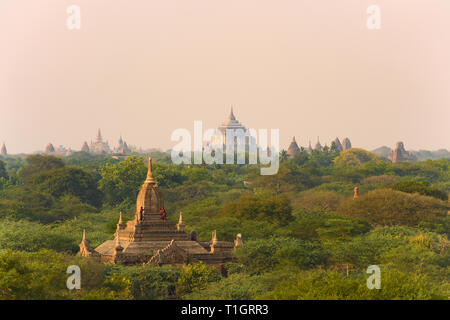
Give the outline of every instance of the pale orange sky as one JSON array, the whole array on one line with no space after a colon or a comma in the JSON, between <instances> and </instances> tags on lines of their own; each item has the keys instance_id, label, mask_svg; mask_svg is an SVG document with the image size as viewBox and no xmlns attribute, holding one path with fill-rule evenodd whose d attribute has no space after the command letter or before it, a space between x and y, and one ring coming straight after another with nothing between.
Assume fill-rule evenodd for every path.
<instances>
[{"instance_id":1,"label":"pale orange sky","mask_svg":"<svg viewBox=\"0 0 450 320\"><path fill-rule=\"evenodd\" d=\"M5 141L10 153L29 152L43 149L48 142L79 150L84 140L94 140L98 127L114 147L121 133L128 143L144 147L170 148L177 143L169 141L172 131L178 128L193 130L193 120L203 120L206 128L217 127L228 116L230 104L234 105L236 116L245 126L255 128L279 128L281 147L286 148L294 134L301 146L319 136L323 145L338 136L341 140L348 135L354 146L372 149L385 144L393 148L397 141L404 141L406 149L427 149L450 148L450 1L444 0L192 0L32 0L0 0L0 142ZM72 4L81 6L81 31L69 31L66 26L67 7ZM372 3L381 7L381 30L368 30L366 9Z\"/></svg>"}]
</instances>

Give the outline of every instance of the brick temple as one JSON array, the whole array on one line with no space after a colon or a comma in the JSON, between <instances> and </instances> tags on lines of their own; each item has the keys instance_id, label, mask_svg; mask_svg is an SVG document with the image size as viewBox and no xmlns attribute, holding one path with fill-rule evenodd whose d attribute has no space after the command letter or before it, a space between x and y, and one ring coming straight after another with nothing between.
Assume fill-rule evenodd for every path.
<instances>
[{"instance_id":1,"label":"brick temple","mask_svg":"<svg viewBox=\"0 0 450 320\"><path fill-rule=\"evenodd\" d=\"M240 233L234 242L218 241L216 231L212 232L212 241L200 242L196 230L186 234L181 211L178 223L163 219L160 211L164 206L163 196L152 174L152 163L149 157L147 178L141 188L137 198L135 218L125 224L122 219L122 213L120 215L114 240L108 240L93 250L89 245L84 231L79 253L82 256L88 256L105 263L142 264L163 265L167 264L176 265L183 265L193 262L202 261L206 264L211 265L220 270L223 263L233 260L232 252L234 247L242 244Z\"/></svg>"}]
</instances>

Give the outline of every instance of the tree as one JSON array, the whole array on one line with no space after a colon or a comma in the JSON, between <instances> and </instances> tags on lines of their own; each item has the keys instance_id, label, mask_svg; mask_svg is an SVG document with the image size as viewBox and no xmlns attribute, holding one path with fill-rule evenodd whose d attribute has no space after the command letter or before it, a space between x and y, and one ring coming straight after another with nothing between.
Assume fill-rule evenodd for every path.
<instances>
[{"instance_id":1,"label":"tree","mask_svg":"<svg viewBox=\"0 0 450 320\"><path fill-rule=\"evenodd\" d=\"M62 168L49 170L38 174L34 174L31 180L31 183L42 191L50 194L56 198L60 198L66 195L72 195L77 197L82 201L93 206L100 207L102 203L102 194L97 188L97 183L90 173L87 172L82 169L73 167L66 167Z\"/></svg>"},{"instance_id":2,"label":"tree","mask_svg":"<svg viewBox=\"0 0 450 320\"><path fill-rule=\"evenodd\" d=\"M135 299L140 300L147 300L166 299L171 296L175 295L177 281L180 275L180 268L169 266L163 266L159 267L146 265L128 266L113 265L108 267L111 269L107 272L110 274L115 274L123 276L131 281L131 291Z\"/></svg>"},{"instance_id":3,"label":"tree","mask_svg":"<svg viewBox=\"0 0 450 320\"><path fill-rule=\"evenodd\" d=\"M198 262L200 263L190 264L182 269L177 285L177 293L181 295L191 292L196 289L201 289L205 288L208 283L218 281L222 278L220 274L214 267L207 266L202 262Z\"/></svg>"},{"instance_id":4,"label":"tree","mask_svg":"<svg viewBox=\"0 0 450 320\"><path fill-rule=\"evenodd\" d=\"M99 183L99 188L105 196L105 201L111 205L117 205L126 200L133 202L135 201L138 192L145 179L147 169L141 157L132 156L116 164L107 164L99 170L102 177Z\"/></svg>"},{"instance_id":5,"label":"tree","mask_svg":"<svg viewBox=\"0 0 450 320\"><path fill-rule=\"evenodd\" d=\"M187 178L181 171L179 166L174 165L162 164L163 163L156 165L153 171L153 175L158 182L159 187L167 187L172 188L182 184Z\"/></svg>"},{"instance_id":6,"label":"tree","mask_svg":"<svg viewBox=\"0 0 450 320\"><path fill-rule=\"evenodd\" d=\"M429 196L446 201L448 200L448 194L436 188L431 187L428 182L423 181L408 180L399 182L389 186L394 190L400 191L408 193L420 193L418 194Z\"/></svg>"},{"instance_id":7,"label":"tree","mask_svg":"<svg viewBox=\"0 0 450 320\"><path fill-rule=\"evenodd\" d=\"M229 216L241 219L256 220L262 219L270 222L283 225L293 220L292 209L288 199L284 197L271 194L263 194L259 195L245 196L234 202L225 205L220 213L224 216Z\"/></svg>"},{"instance_id":8,"label":"tree","mask_svg":"<svg viewBox=\"0 0 450 320\"><path fill-rule=\"evenodd\" d=\"M288 160L288 155L287 151L283 149L280 153L280 162L284 162Z\"/></svg>"},{"instance_id":9,"label":"tree","mask_svg":"<svg viewBox=\"0 0 450 320\"><path fill-rule=\"evenodd\" d=\"M272 271L277 268L283 268L288 266L305 269L325 263L325 253L319 242L306 241L290 238L273 238L252 240L246 241L243 246L236 247L235 255L249 274L261 274Z\"/></svg>"},{"instance_id":10,"label":"tree","mask_svg":"<svg viewBox=\"0 0 450 320\"><path fill-rule=\"evenodd\" d=\"M4 161L0 160L0 179L2 179L2 178L6 180L9 178L6 169Z\"/></svg>"},{"instance_id":11,"label":"tree","mask_svg":"<svg viewBox=\"0 0 450 320\"><path fill-rule=\"evenodd\" d=\"M411 272L405 272L394 269L387 268L382 270L382 290L368 290L366 283L366 279L367 275L360 273L352 277L348 277L344 274L336 272L327 272L323 270L317 270L306 272L298 273L296 280L292 279L283 281L277 285L275 289L262 297L263 299L290 300L389 300L399 299L406 300L414 300L431 299L434 297L442 297L442 293L432 285L426 275L418 274Z\"/></svg>"},{"instance_id":12,"label":"tree","mask_svg":"<svg viewBox=\"0 0 450 320\"><path fill-rule=\"evenodd\" d=\"M24 183L28 183L31 179L31 177L35 174L41 173L52 169L56 169L63 168L65 165L63 160L54 156L44 155L31 155L26 158L27 166L21 169L18 174L20 180Z\"/></svg>"},{"instance_id":13,"label":"tree","mask_svg":"<svg viewBox=\"0 0 450 320\"><path fill-rule=\"evenodd\" d=\"M350 219L338 219L330 219L326 221L324 226L316 230L318 234L321 239L334 240L350 240L353 236L369 232L370 228L369 224L365 221L361 221Z\"/></svg>"},{"instance_id":14,"label":"tree","mask_svg":"<svg viewBox=\"0 0 450 320\"><path fill-rule=\"evenodd\" d=\"M360 166L366 162L379 160L377 156L365 150L357 148L351 148L340 153L340 155L333 160L337 166Z\"/></svg>"},{"instance_id":15,"label":"tree","mask_svg":"<svg viewBox=\"0 0 450 320\"><path fill-rule=\"evenodd\" d=\"M195 300L248 300L257 299L257 297L262 295L268 290L267 285L261 281L261 277L257 276L250 276L247 274L234 274L223 278L219 281L211 282L202 290L197 289L183 296L184 299Z\"/></svg>"},{"instance_id":16,"label":"tree","mask_svg":"<svg viewBox=\"0 0 450 320\"><path fill-rule=\"evenodd\" d=\"M389 189L380 189L369 192L356 199L350 199L346 201L338 208L337 213L344 216L363 219L374 225L388 226L395 225L417 226L422 221L432 218L445 217L449 208L447 203L434 198L424 196L416 194L411 194Z\"/></svg>"}]
</instances>

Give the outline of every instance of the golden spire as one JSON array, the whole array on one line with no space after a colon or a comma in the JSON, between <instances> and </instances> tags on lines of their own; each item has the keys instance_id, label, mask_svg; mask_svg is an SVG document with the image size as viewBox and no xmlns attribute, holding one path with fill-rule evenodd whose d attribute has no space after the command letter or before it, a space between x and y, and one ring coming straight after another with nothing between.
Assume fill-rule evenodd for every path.
<instances>
[{"instance_id":1,"label":"golden spire","mask_svg":"<svg viewBox=\"0 0 450 320\"><path fill-rule=\"evenodd\" d=\"M152 161L150 156L148 159L148 168L147 177L145 182L155 183L155 180L152 173Z\"/></svg>"},{"instance_id":2,"label":"golden spire","mask_svg":"<svg viewBox=\"0 0 450 320\"><path fill-rule=\"evenodd\" d=\"M86 231L87 230L83 229L83 238L81 239L81 243L85 246L87 246L88 243L86 239Z\"/></svg>"},{"instance_id":3,"label":"golden spire","mask_svg":"<svg viewBox=\"0 0 450 320\"><path fill-rule=\"evenodd\" d=\"M121 246L120 239L119 230L119 226L117 227L116 236L116 244L115 249L116 251L120 251L124 248Z\"/></svg>"},{"instance_id":4,"label":"golden spire","mask_svg":"<svg viewBox=\"0 0 450 320\"><path fill-rule=\"evenodd\" d=\"M212 234L212 239L211 241L214 246L217 242L217 239L216 230L214 230Z\"/></svg>"},{"instance_id":5,"label":"golden spire","mask_svg":"<svg viewBox=\"0 0 450 320\"><path fill-rule=\"evenodd\" d=\"M180 211L179 221L177 225L177 230L180 232L184 232L184 229L185 225L183 223L182 216L182 212Z\"/></svg>"}]
</instances>

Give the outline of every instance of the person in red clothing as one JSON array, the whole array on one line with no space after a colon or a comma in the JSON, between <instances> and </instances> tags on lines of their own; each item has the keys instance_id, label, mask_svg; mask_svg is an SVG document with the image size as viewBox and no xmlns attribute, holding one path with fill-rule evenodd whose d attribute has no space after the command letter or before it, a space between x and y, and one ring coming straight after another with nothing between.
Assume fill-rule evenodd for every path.
<instances>
[{"instance_id":1,"label":"person in red clothing","mask_svg":"<svg viewBox=\"0 0 450 320\"><path fill-rule=\"evenodd\" d=\"M160 209L161 215L161 219L163 219L163 221L166 221L166 216L167 214L164 208L162 208Z\"/></svg>"}]
</instances>

